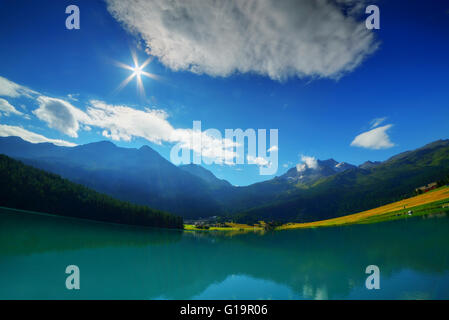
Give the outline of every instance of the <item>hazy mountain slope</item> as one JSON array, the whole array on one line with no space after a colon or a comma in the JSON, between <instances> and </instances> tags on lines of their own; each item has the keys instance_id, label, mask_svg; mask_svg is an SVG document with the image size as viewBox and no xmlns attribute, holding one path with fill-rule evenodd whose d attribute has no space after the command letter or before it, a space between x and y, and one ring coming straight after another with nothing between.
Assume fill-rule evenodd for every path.
<instances>
[{"instance_id":1,"label":"hazy mountain slope","mask_svg":"<svg viewBox=\"0 0 449 320\"><path fill-rule=\"evenodd\" d=\"M0 153L22 160L26 163L53 173L59 174L66 178L123 200L131 201L135 203L148 205L154 208L171 212L187 217L207 216L211 214L218 214L223 212L221 206L212 193L212 187L205 181L175 166L149 147L145 146L139 149L125 148L120 148L109 142L102 142L92 143L71 148L65 147L59 147L49 144L32 144L15 137L0 138Z\"/></svg>"},{"instance_id":2,"label":"hazy mountain slope","mask_svg":"<svg viewBox=\"0 0 449 320\"><path fill-rule=\"evenodd\" d=\"M120 201L94 191L84 186L73 183L56 175L26 165L4 155L0 155L0 198L0 206L29 210L65 216L110 222L145 226L175 228L183 228L182 218L170 215L160 211L151 209L145 206L140 206Z\"/></svg>"},{"instance_id":3,"label":"hazy mountain slope","mask_svg":"<svg viewBox=\"0 0 449 320\"><path fill-rule=\"evenodd\" d=\"M232 185L227 181L226 180L217 178L212 172L199 165L193 164L190 164L186 165L182 165L178 167L191 174L200 178L209 184L209 186L213 187L214 188L231 187Z\"/></svg>"}]
</instances>

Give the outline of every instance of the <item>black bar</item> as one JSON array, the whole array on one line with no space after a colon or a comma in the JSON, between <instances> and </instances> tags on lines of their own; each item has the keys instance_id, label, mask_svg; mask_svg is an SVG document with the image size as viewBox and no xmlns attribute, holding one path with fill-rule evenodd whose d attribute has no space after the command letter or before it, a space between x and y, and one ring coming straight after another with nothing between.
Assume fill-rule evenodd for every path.
<instances>
[{"instance_id":1,"label":"black bar","mask_svg":"<svg viewBox=\"0 0 449 320\"><path fill-rule=\"evenodd\" d=\"M140 314L139 318L154 319L281 319L311 319L311 316L318 317L331 313L335 316L360 318L371 317L382 317L397 312L403 316L408 315L413 315L421 311L436 313L440 310L444 312L449 305L449 300L439 301L432 300L422 301L408 301L402 300L396 301L386 300L378 301L355 300L349 301L330 300L322 301L248 300L242 301L202 300L186 301L188 300L150 301L106 301L102 300L96 301L77 300L65 301L48 301L28 300L26 301L1 301L0 306L3 312L9 308L16 317L24 312L46 313L50 310L61 309L71 316L85 317L98 314L103 317L110 314L116 316L120 315L129 318L134 315ZM189 307L189 314L182 314L182 310ZM261 308L252 308L248 306L264 306L263 313ZM211 316L206 310L210 310L214 308ZM194 315L191 310L196 310Z\"/></svg>"}]
</instances>

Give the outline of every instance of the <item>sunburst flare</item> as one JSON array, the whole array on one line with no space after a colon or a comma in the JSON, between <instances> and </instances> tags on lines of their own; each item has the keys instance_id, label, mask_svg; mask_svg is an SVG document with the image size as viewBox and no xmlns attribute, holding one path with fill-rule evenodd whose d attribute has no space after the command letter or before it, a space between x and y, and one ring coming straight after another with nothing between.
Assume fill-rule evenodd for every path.
<instances>
[{"instance_id":1,"label":"sunburst flare","mask_svg":"<svg viewBox=\"0 0 449 320\"><path fill-rule=\"evenodd\" d=\"M132 71L130 75L120 83L116 91L119 91L125 87L132 79L136 78L137 87L139 92L142 96L145 96L145 92L142 77L142 75L155 80L159 80L159 77L155 74L143 70L152 60L152 56L146 60L139 66L137 55L132 51L132 59L134 63L134 67L120 62L116 62L116 65L124 69Z\"/></svg>"}]
</instances>

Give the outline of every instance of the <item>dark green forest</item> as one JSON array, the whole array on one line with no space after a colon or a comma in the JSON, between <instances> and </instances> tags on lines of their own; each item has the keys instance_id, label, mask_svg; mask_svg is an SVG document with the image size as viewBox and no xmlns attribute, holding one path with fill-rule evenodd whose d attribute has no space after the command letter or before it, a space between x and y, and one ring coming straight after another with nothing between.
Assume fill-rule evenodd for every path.
<instances>
[{"instance_id":1,"label":"dark green forest","mask_svg":"<svg viewBox=\"0 0 449 320\"><path fill-rule=\"evenodd\" d=\"M25 165L21 162L10 158L4 155L0 155L0 206L46 213L77 218L116 223L143 226L183 229L183 219L179 217L141 205L137 205L127 202L118 200L62 178L56 175Z\"/></svg>"}]
</instances>

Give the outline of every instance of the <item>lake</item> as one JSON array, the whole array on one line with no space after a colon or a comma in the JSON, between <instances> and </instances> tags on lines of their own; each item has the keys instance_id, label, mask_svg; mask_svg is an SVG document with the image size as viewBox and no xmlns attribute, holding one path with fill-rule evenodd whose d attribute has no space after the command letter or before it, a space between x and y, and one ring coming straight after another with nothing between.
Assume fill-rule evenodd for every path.
<instances>
[{"instance_id":1,"label":"lake","mask_svg":"<svg viewBox=\"0 0 449 320\"><path fill-rule=\"evenodd\" d=\"M99 223L0 209L0 299L449 299L449 220L447 216L410 218L398 221L367 225L270 232L263 234L251 233L231 236L221 233L148 229ZM67 265L77 265L80 270L80 290L67 290L65 286L66 275L65 270ZM367 265L377 265L380 269L380 290L368 290L365 286Z\"/></svg>"}]
</instances>

